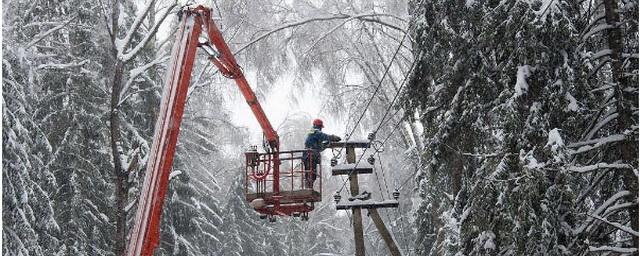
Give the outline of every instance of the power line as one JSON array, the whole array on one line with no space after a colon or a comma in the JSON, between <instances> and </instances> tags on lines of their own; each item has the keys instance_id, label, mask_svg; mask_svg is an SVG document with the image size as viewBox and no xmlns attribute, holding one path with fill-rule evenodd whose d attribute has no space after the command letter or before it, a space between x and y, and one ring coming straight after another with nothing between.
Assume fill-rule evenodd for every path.
<instances>
[{"instance_id":1,"label":"power line","mask_svg":"<svg viewBox=\"0 0 640 256\"><path fill-rule=\"evenodd\" d=\"M398 128L401 123L403 122L405 117L402 117L394 126L390 133L388 134L382 142L382 145L384 145L390 138L393 134Z\"/></svg>"},{"instance_id":2,"label":"power line","mask_svg":"<svg viewBox=\"0 0 640 256\"><path fill-rule=\"evenodd\" d=\"M381 144L382 145L384 145L387 141L397 129L402 122L404 121L404 117L398 121L394 127L394 129L389 133L385 139ZM396 189L399 190L409 181L412 176L410 176ZM355 166L357 166L363 157L365 152L367 148L365 148L362 154L356 163L356 165ZM343 183L342 187L339 189L338 193L340 193L345 186L348 179L346 180L344 180ZM355 169L355 167L354 168L350 173L351 174ZM382 164L381 167L382 169Z\"/></svg>"},{"instance_id":3,"label":"power line","mask_svg":"<svg viewBox=\"0 0 640 256\"><path fill-rule=\"evenodd\" d=\"M411 178L414 178L414 176L409 176L398 188L399 191Z\"/></svg>"},{"instance_id":4,"label":"power line","mask_svg":"<svg viewBox=\"0 0 640 256\"><path fill-rule=\"evenodd\" d=\"M385 122L385 120L391 109L394 105L399 96L402 91L403 88L406 84L408 78L416 64L417 60L421 58L421 52L416 59L415 57L409 69L405 75L401 84L401 85L396 92L392 101L387 108L384 114L380 123L374 132L374 134L376 134Z\"/></svg>"},{"instance_id":5,"label":"power line","mask_svg":"<svg viewBox=\"0 0 640 256\"><path fill-rule=\"evenodd\" d=\"M363 111L354 125L350 133L346 134L345 142L349 140L355 131L361 121L376 95L379 91L384 80L388 73L402 46L404 41L408 34L409 30L407 29L404 34L394 54L387 65L383 74L376 88L371 96L368 101ZM344 146L338 150L338 155L340 155Z\"/></svg>"},{"instance_id":6,"label":"power line","mask_svg":"<svg viewBox=\"0 0 640 256\"><path fill-rule=\"evenodd\" d=\"M384 191L383 193L382 189L378 176L377 171L374 170L374 172L376 179L377 184L383 200L385 200Z\"/></svg>"},{"instance_id":7,"label":"power line","mask_svg":"<svg viewBox=\"0 0 640 256\"><path fill-rule=\"evenodd\" d=\"M405 75L405 76L400 87L396 92L393 99L391 103L387 108L384 114L380 123L377 127L375 131L373 132L374 136L375 136L385 122L385 120L391 109L395 103L401 92L403 87L404 87L411 72L415 66L415 64L419 58L415 58L410 68ZM358 160L354 166L354 168L350 171L349 175L351 175L355 169L355 167L359 164L366 152L368 148L364 148L364 149ZM339 194L346 185L346 179L338 192ZM364 115L366 108L365 110L358 121L358 124ZM351 132L355 131L356 126L355 125L353 131ZM400 109L399 109L395 112L398 113ZM402 45L402 41L401 40L400 46ZM369 103L368 105L367 103L367 109L368 107ZM405 36L407 35L405 32ZM389 64L389 66L387 68L391 66ZM384 141L382 144L384 145ZM340 150L342 150L343 146ZM395 54L394 57L395 59ZM386 76L386 71L385 74ZM351 135L350 133L349 136ZM385 141L386 143L386 138Z\"/></svg>"}]
</instances>

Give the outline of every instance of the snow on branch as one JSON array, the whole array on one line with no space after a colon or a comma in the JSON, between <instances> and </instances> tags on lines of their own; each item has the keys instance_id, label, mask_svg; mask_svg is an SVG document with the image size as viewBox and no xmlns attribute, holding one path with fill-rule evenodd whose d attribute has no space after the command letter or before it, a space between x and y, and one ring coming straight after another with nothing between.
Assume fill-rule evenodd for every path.
<instances>
[{"instance_id":1,"label":"snow on branch","mask_svg":"<svg viewBox=\"0 0 640 256\"><path fill-rule=\"evenodd\" d=\"M133 172L138 166L140 153L140 147L138 147L132 151L127 158L128 162L127 163L123 168L129 173Z\"/></svg>"},{"instance_id":2,"label":"snow on branch","mask_svg":"<svg viewBox=\"0 0 640 256\"><path fill-rule=\"evenodd\" d=\"M67 21L55 27L48 30L43 33L38 35L27 44L23 49L27 49L34 45L46 37L55 32L65 27L73 21L76 17L74 16Z\"/></svg>"},{"instance_id":3,"label":"snow on branch","mask_svg":"<svg viewBox=\"0 0 640 256\"><path fill-rule=\"evenodd\" d=\"M533 11L536 15L535 21L541 20L545 21L548 14L552 13L557 12L559 8L558 7L559 3L554 2L556 1L550 0L552 1L543 1L543 6L545 6L538 11ZM553 7L553 11L551 7Z\"/></svg>"},{"instance_id":4,"label":"snow on branch","mask_svg":"<svg viewBox=\"0 0 640 256\"><path fill-rule=\"evenodd\" d=\"M597 164L584 166L573 166L569 167L569 170L573 172L581 173L585 173L594 171L600 169L633 169L633 166L632 166L628 164L615 164L617 163L611 164L602 162Z\"/></svg>"},{"instance_id":5,"label":"snow on branch","mask_svg":"<svg viewBox=\"0 0 640 256\"><path fill-rule=\"evenodd\" d=\"M603 23L601 22L605 19L605 15L603 11L596 16L592 17L591 18L592 21L585 27L581 33L582 37L583 39L584 37L584 35L589 31L595 26L596 26Z\"/></svg>"},{"instance_id":6,"label":"snow on branch","mask_svg":"<svg viewBox=\"0 0 640 256\"><path fill-rule=\"evenodd\" d=\"M535 70L535 67L533 67L529 65L521 65L523 66L518 66L518 68L515 87L514 88L515 93L515 97L519 97L527 93L529 89L529 86L526 80L530 77Z\"/></svg>"},{"instance_id":7,"label":"snow on branch","mask_svg":"<svg viewBox=\"0 0 640 256\"><path fill-rule=\"evenodd\" d=\"M331 29L316 39L307 49L304 54L305 55L306 55L321 41L329 35L336 31L336 30L340 28L350 21L351 21L355 18L353 17L346 19L342 22Z\"/></svg>"},{"instance_id":8,"label":"snow on branch","mask_svg":"<svg viewBox=\"0 0 640 256\"><path fill-rule=\"evenodd\" d=\"M618 113L614 112L612 113L607 115L606 117L599 121L598 122L595 126L593 126L587 135L586 138L592 138L595 134L597 132L601 129L606 125L617 118L619 115Z\"/></svg>"},{"instance_id":9,"label":"snow on branch","mask_svg":"<svg viewBox=\"0 0 640 256\"><path fill-rule=\"evenodd\" d=\"M626 190L617 193L613 195L608 199L604 202L596 209L590 214L586 214L589 216L597 216L599 215L607 209L608 209L610 205L611 205L621 198L627 196L631 195L632 193ZM592 224L592 220L590 219L586 221L581 225L581 226L573 230L573 235L577 235L581 233L585 230Z\"/></svg>"},{"instance_id":10,"label":"snow on branch","mask_svg":"<svg viewBox=\"0 0 640 256\"><path fill-rule=\"evenodd\" d=\"M469 157L482 158L480 159L487 158L491 158L508 156L517 155L516 153L495 152L493 153L474 153L464 152L460 152L459 151L460 155Z\"/></svg>"},{"instance_id":11,"label":"snow on branch","mask_svg":"<svg viewBox=\"0 0 640 256\"><path fill-rule=\"evenodd\" d=\"M608 29L614 28L614 26L607 24L600 24L592 29L583 36L582 39L585 40L595 34L605 30Z\"/></svg>"},{"instance_id":12,"label":"snow on branch","mask_svg":"<svg viewBox=\"0 0 640 256\"><path fill-rule=\"evenodd\" d=\"M287 23L273 29L261 35L234 52L233 54L236 55L238 54L259 41L275 33L285 29L299 26L314 22L323 21L337 20L344 19L357 19L364 20L365 18L380 17L398 17L393 15L388 14L370 13L366 13L362 14L354 14L356 15L343 14L321 17L310 18L305 20ZM394 26L391 28L397 29L401 29ZM370 19L366 21L371 21ZM389 25L385 23L384 25Z\"/></svg>"},{"instance_id":13,"label":"snow on branch","mask_svg":"<svg viewBox=\"0 0 640 256\"><path fill-rule=\"evenodd\" d=\"M154 37L158 30L160 26L164 21L170 12L176 7L176 2L170 6L168 6L165 10L160 16L161 17L147 33L144 37L141 42L138 43L133 49L126 53L124 47L118 53L118 57L121 61L126 62L136 56L140 51L150 40L150 39Z\"/></svg>"},{"instance_id":14,"label":"snow on branch","mask_svg":"<svg viewBox=\"0 0 640 256\"><path fill-rule=\"evenodd\" d=\"M548 141L545 146L545 148L549 147L555 152L560 148L564 148L564 142L560 133L560 129L556 128L555 128L548 132Z\"/></svg>"},{"instance_id":15,"label":"snow on branch","mask_svg":"<svg viewBox=\"0 0 640 256\"><path fill-rule=\"evenodd\" d=\"M129 73L129 77L123 88L120 93L118 106L122 104L124 101L135 93L130 94L125 97L126 92L127 92L133 83L136 78L154 66L165 62L168 58L168 56L164 55L161 56L146 64L142 66L132 69Z\"/></svg>"},{"instance_id":16,"label":"snow on branch","mask_svg":"<svg viewBox=\"0 0 640 256\"><path fill-rule=\"evenodd\" d=\"M479 177L485 180L491 181L494 182L510 182L519 181L520 179L527 178L532 178L528 175L522 175L524 176L512 177L514 178L501 179L497 179L489 177Z\"/></svg>"},{"instance_id":17,"label":"snow on branch","mask_svg":"<svg viewBox=\"0 0 640 256\"><path fill-rule=\"evenodd\" d=\"M579 147L577 150L569 152L572 154L576 154L583 153L588 151L605 145L611 143L625 140L625 134L616 134L605 137L584 141L573 143L568 145L569 148L575 148Z\"/></svg>"},{"instance_id":18,"label":"snow on branch","mask_svg":"<svg viewBox=\"0 0 640 256\"><path fill-rule=\"evenodd\" d=\"M74 130L76 121L74 115L72 125L68 127L63 136L62 140L58 145L55 151L51 154L52 156L47 163L46 162L45 168L49 168L51 164L52 164L57 160L63 149L63 145L67 145L67 141L72 134L72 130L73 128Z\"/></svg>"},{"instance_id":19,"label":"snow on branch","mask_svg":"<svg viewBox=\"0 0 640 256\"><path fill-rule=\"evenodd\" d=\"M144 19L148 14L150 10L155 4L155 0L147 0L147 2L143 9L136 17L131 26L128 30L124 38L125 39L120 40L116 38L115 44L118 52L118 56L120 56L126 48L131 41L134 34L138 29L142 23Z\"/></svg>"},{"instance_id":20,"label":"snow on branch","mask_svg":"<svg viewBox=\"0 0 640 256\"><path fill-rule=\"evenodd\" d=\"M399 27L389 23L383 21L379 19L370 18L366 17L362 17L364 18L359 18L360 20L369 22L373 23L377 23L384 26L400 31L404 33L405 31L405 30ZM410 35L409 38L411 38Z\"/></svg>"},{"instance_id":21,"label":"snow on branch","mask_svg":"<svg viewBox=\"0 0 640 256\"><path fill-rule=\"evenodd\" d=\"M622 231L630 234L637 237L639 236L638 232L629 227L617 222L612 222L606 219L596 215L592 215L588 214L587 215L605 223L618 229Z\"/></svg>"},{"instance_id":22,"label":"snow on branch","mask_svg":"<svg viewBox=\"0 0 640 256\"><path fill-rule=\"evenodd\" d=\"M592 252L607 252L626 253L633 253L638 251L638 249L636 248L625 248L621 247L603 246L598 247L590 246L589 247L589 251Z\"/></svg>"},{"instance_id":23,"label":"snow on branch","mask_svg":"<svg viewBox=\"0 0 640 256\"><path fill-rule=\"evenodd\" d=\"M36 69L64 69L77 67L82 66L89 62L89 60L82 60L84 61L67 63L62 64L54 63L48 63L37 66Z\"/></svg>"},{"instance_id":24,"label":"snow on branch","mask_svg":"<svg viewBox=\"0 0 640 256\"><path fill-rule=\"evenodd\" d=\"M318 222L317 221L317 225L322 225L328 228L332 229L336 231L342 231L345 229L343 228L337 227L332 225L329 223L322 221Z\"/></svg>"},{"instance_id":25,"label":"snow on branch","mask_svg":"<svg viewBox=\"0 0 640 256\"><path fill-rule=\"evenodd\" d=\"M132 200L129 204L125 206L124 211L128 213L137 203L138 201L137 197L136 199Z\"/></svg>"},{"instance_id":26,"label":"snow on branch","mask_svg":"<svg viewBox=\"0 0 640 256\"><path fill-rule=\"evenodd\" d=\"M482 159L487 158L492 158L510 156L518 155L518 153L502 152L501 151L490 153L477 153L463 152L451 146L446 143L442 143L442 146L443 145L452 151L461 156L478 158ZM407 152L415 149L411 148L407 150Z\"/></svg>"},{"instance_id":27,"label":"snow on branch","mask_svg":"<svg viewBox=\"0 0 640 256\"><path fill-rule=\"evenodd\" d=\"M122 123L127 130L131 133L135 142L138 143L142 150L148 153L142 154L143 158L138 161L146 164L147 160L148 155L149 156L148 152L150 151L149 143L146 138L142 137L137 129L133 126L129 120L123 119Z\"/></svg>"},{"instance_id":28,"label":"snow on branch","mask_svg":"<svg viewBox=\"0 0 640 256\"><path fill-rule=\"evenodd\" d=\"M179 175L183 173L182 172L181 170L175 170L171 172L169 177L169 181L170 180Z\"/></svg>"},{"instance_id":29,"label":"snow on branch","mask_svg":"<svg viewBox=\"0 0 640 256\"><path fill-rule=\"evenodd\" d=\"M620 203L612 206L606 209L606 210L602 216L606 218L612 214L624 209L628 208L637 207L638 204L635 202L623 202L625 203Z\"/></svg>"},{"instance_id":30,"label":"snow on branch","mask_svg":"<svg viewBox=\"0 0 640 256\"><path fill-rule=\"evenodd\" d=\"M597 60L604 57L608 56L612 54L612 50L610 49L604 49L602 50L601 50L592 55L590 59L593 60Z\"/></svg>"},{"instance_id":31,"label":"snow on branch","mask_svg":"<svg viewBox=\"0 0 640 256\"><path fill-rule=\"evenodd\" d=\"M123 172L127 170L123 168L125 168L128 166L128 162L124 157L124 150L120 141L119 140L116 144L117 155L115 160L113 161L118 161L120 165L121 170L117 170L120 172Z\"/></svg>"}]
</instances>

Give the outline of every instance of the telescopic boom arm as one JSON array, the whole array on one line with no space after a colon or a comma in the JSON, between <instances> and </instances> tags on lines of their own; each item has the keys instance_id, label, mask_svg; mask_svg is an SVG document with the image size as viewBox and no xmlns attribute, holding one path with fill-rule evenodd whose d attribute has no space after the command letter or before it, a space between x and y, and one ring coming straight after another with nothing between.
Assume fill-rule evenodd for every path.
<instances>
[{"instance_id":1,"label":"telescopic boom arm","mask_svg":"<svg viewBox=\"0 0 640 256\"><path fill-rule=\"evenodd\" d=\"M152 255L159 242L159 235L163 202L166 194L178 136L185 105L197 48L201 46L209 56L209 58L225 77L234 79L260 125L271 150L274 154L275 163L278 163L279 137L265 114L254 93L250 87L240 68L211 17L211 9L201 6L193 8L187 7L178 13L180 20L168 73L161 103L145 177L131 234L127 248L126 255ZM265 179L268 173L254 175L254 179ZM278 168L274 166L274 179L278 179Z\"/></svg>"},{"instance_id":2,"label":"telescopic boom arm","mask_svg":"<svg viewBox=\"0 0 640 256\"><path fill-rule=\"evenodd\" d=\"M247 81L240 67L237 63L233 54L224 40L221 33L213 21L210 15L210 9L200 6L193 11L201 11L203 22L203 27L208 37L209 41L199 44L209 56L209 60L217 67L224 76L235 80L236 83L259 123L262 129L267 141L273 152L278 152L279 146L279 138L263 110L254 93ZM215 48L212 47L212 43Z\"/></svg>"}]
</instances>

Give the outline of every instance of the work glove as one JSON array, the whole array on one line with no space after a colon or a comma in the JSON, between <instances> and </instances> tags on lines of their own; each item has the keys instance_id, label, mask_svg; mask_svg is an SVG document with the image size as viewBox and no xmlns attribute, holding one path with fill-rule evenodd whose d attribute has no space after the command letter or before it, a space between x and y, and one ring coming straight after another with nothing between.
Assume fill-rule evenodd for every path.
<instances>
[{"instance_id":1,"label":"work glove","mask_svg":"<svg viewBox=\"0 0 640 256\"><path fill-rule=\"evenodd\" d=\"M340 140L342 139L338 136L334 135L330 135L330 140L334 142L342 141Z\"/></svg>"}]
</instances>

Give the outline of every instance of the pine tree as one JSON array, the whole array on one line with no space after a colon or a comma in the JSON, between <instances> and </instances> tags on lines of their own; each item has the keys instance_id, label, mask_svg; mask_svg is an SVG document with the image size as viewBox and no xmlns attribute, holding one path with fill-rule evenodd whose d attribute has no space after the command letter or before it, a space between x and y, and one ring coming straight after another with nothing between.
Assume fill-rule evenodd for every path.
<instances>
[{"instance_id":1,"label":"pine tree","mask_svg":"<svg viewBox=\"0 0 640 256\"><path fill-rule=\"evenodd\" d=\"M218 253L221 255L275 255L268 252L267 241L274 239L273 235L265 225L265 220L260 220L255 212L246 202L244 195L244 189L242 179L239 177L234 179L234 181L226 194L228 199L225 204L225 208L227 212L223 217L223 224L222 231L224 235L222 239L222 245Z\"/></svg>"},{"instance_id":2,"label":"pine tree","mask_svg":"<svg viewBox=\"0 0 640 256\"><path fill-rule=\"evenodd\" d=\"M5 50L3 58L3 183L3 254L46 255L55 253L60 243L60 228L54 217L53 201L50 196L55 191L57 184L55 177L49 170L47 162L52 149L46 140L46 136L32 118L33 112L31 105L35 101L37 96L31 94L34 87L24 75L22 60L11 50ZM4 45L7 41L11 42L11 38L4 37L3 48L7 49Z\"/></svg>"},{"instance_id":3,"label":"pine tree","mask_svg":"<svg viewBox=\"0 0 640 256\"><path fill-rule=\"evenodd\" d=\"M580 47L577 54L584 60L579 73L586 85L584 96L587 105L591 111L589 120L585 124L581 133L574 137L574 143L570 144L573 165L568 168L586 180L578 185L581 192L576 201L576 208L587 214L578 218L574 231L575 237L573 244L582 254L609 252L637 252L638 242L637 236L629 234L630 230L638 232L637 189L638 137L637 124L637 103L638 63L633 54L638 52L637 26L638 14L638 4L621 1L596 1L582 8L583 21L580 25Z\"/></svg>"},{"instance_id":4,"label":"pine tree","mask_svg":"<svg viewBox=\"0 0 640 256\"><path fill-rule=\"evenodd\" d=\"M100 106L100 102L105 102L99 84L99 65L102 61L100 48L96 47L95 41L96 36L86 24L96 23L97 17L92 15L94 6L78 1L71 1L60 3L26 3L17 1L10 4L15 16L12 36L8 37L12 47L17 53L17 60L28 64L28 68L17 70L20 74L15 75L25 77L23 85L33 100L27 104L33 107L31 115L33 125L33 132L40 132L37 143L46 146L50 153L38 153L44 167L40 170L51 181L55 181L46 194L53 201L51 205L61 233L59 245L47 249L44 253L51 254L56 252L78 254L87 253L92 254L97 253L104 254L104 250L109 247L110 241L104 239L109 233L108 216L108 196L102 193L110 191L101 171L108 168L109 162L105 160L101 145L104 133L100 130L103 110ZM42 203L48 202L44 196ZM47 210L42 210L45 217ZM48 236L44 231L42 237Z\"/></svg>"},{"instance_id":5,"label":"pine tree","mask_svg":"<svg viewBox=\"0 0 640 256\"><path fill-rule=\"evenodd\" d=\"M415 109L422 117L428 149L425 161L429 163L417 178L422 202L416 216L419 226L418 253L455 254L461 252L472 254L570 254L575 215L573 205L576 197L575 188L578 178L570 172L567 148L563 138L582 132L581 126L589 117L574 114L589 111L577 105L583 99L584 85L574 69L582 61L574 53L578 48L576 25L581 7L565 3L517 2L502 3L491 1L468 2L466 6L445 2L424 3L414 9L421 22L416 31L417 44L414 51L425 53L414 76L406 101L410 109Z\"/></svg>"}]
</instances>

